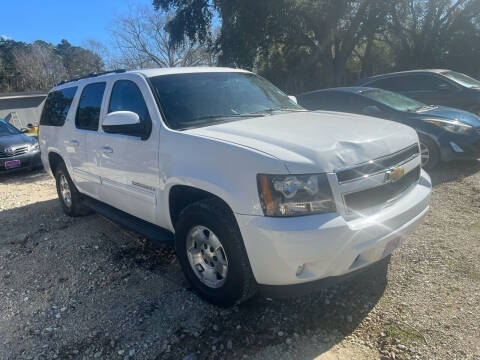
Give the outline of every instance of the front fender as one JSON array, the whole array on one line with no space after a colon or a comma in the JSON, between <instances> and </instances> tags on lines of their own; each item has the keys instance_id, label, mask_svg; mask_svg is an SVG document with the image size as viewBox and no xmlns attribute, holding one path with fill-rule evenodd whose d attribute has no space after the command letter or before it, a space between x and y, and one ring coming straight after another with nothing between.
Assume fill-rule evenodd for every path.
<instances>
[{"instance_id":1,"label":"front fender","mask_svg":"<svg viewBox=\"0 0 480 360\"><path fill-rule=\"evenodd\" d=\"M281 161L274 157L256 150L239 145L195 135L178 132L172 132L167 136L163 137L160 146L160 160L161 188L159 196L160 211L159 216L162 223L172 230L173 226L170 219L169 206L169 194L172 187L176 185L184 185L208 192L222 199L236 214L253 215L263 215L257 188L257 177L258 173L284 174L288 172ZM180 151L170 151L175 148Z\"/></svg>"}]
</instances>

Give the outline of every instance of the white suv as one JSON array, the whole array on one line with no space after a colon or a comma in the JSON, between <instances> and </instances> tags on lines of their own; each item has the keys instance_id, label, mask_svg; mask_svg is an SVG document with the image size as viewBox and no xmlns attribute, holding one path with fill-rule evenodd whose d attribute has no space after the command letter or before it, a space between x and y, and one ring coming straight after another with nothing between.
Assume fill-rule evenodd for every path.
<instances>
[{"instance_id":1,"label":"white suv","mask_svg":"<svg viewBox=\"0 0 480 360\"><path fill-rule=\"evenodd\" d=\"M260 290L274 295L293 288L295 293L335 280L388 256L422 220L428 210L431 188L429 176L421 169L417 134L413 129L397 123L363 116L331 112L309 112L261 77L246 71L223 68L178 68L106 73L64 83L51 90L46 101L39 132L42 160L45 167L55 176L58 192L64 211L71 216L83 215L94 209L157 241L174 241L177 255L185 275L199 295L214 303L226 306L246 300Z\"/></svg>"}]
</instances>

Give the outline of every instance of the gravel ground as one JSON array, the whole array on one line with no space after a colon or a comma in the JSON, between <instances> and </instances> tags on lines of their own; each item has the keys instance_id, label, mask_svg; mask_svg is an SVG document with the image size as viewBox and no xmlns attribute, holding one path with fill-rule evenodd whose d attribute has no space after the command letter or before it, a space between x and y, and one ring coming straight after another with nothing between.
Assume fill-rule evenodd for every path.
<instances>
[{"instance_id":1,"label":"gravel ground","mask_svg":"<svg viewBox=\"0 0 480 360\"><path fill-rule=\"evenodd\" d=\"M43 172L0 175L0 359L316 359L480 359L480 162L466 162L442 166L433 172L434 190L431 210L424 223L391 258L365 273L358 279L299 299L273 300L257 297L239 307L221 310L203 302L190 291L182 276L171 247L151 245L138 236L97 215L72 219L63 215L57 199L53 180Z\"/></svg>"}]
</instances>

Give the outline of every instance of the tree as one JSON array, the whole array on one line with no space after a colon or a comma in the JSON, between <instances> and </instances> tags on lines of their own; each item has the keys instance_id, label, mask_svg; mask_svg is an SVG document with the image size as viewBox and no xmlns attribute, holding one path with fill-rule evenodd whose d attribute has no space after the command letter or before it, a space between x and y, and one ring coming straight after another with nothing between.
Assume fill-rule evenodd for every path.
<instances>
[{"instance_id":1,"label":"tree","mask_svg":"<svg viewBox=\"0 0 480 360\"><path fill-rule=\"evenodd\" d=\"M63 65L61 59L54 54L50 45L38 41L24 48L18 48L13 51L14 64L16 71L18 71L18 77L17 90L23 91L32 90L47 90L65 78L66 73Z\"/></svg>"},{"instance_id":2,"label":"tree","mask_svg":"<svg viewBox=\"0 0 480 360\"><path fill-rule=\"evenodd\" d=\"M217 12L222 20L221 33L215 45L219 55L219 64L244 67L250 69L257 67L265 74L277 74L277 84L290 91L319 87L319 83L329 86L344 84L347 63L355 49L364 39L367 33L375 33L385 20L386 6L390 0L320 0L316 1L306 0L215 0L211 1L203 0L188 1L184 0L155 0L153 5L166 11L176 10L176 15L167 25L167 30L171 33L173 43L184 37L192 38L208 41L212 18ZM301 84L297 81L299 72L302 76Z\"/></svg>"},{"instance_id":3,"label":"tree","mask_svg":"<svg viewBox=\"0 0 480 360\"><path fill-rule=\"evenodd\" d=\"M3 64L0 68L0 92L41 90L43 91L48 90L62 80L89 74L89 73L102 71L103 65L100 57L92 52L80 47L73 46L64 40L56 46L47 42L39 40L29 44L8 39L0 39L0 59Z\"/></svg>"},{"instance_id":4,"label":"tree","mask_svg":"<svg viewBox=\"0 0 480 360\"><path fill-rule=\"evenodd\" d=\"M62 60L68 78L76 78L91 73L103 71L104 65L102 59L96 54L89 50L76 46L72 46L67 40L63 39L54 49L54 51Z\"/></svg>"},{"instance_id":5,"label":"tree","mask_svg":"<svg viewBox=\"0 0 480 360\"><path fill-rule=\"evenodd\" d=\"M128 14L118 18L114 22L110 30L112 35L114 45L117 55L114 62L122 67L130 69L134 68L157 67L195 66L200 65L212 65L215 60L209 53L206 47L193 40L191 41L180 41L174 44L170 40L170 35L166 32L164 28L168 21L170 16L166 13L158 12L153 13L148 7L136 7L131 9Z\"/></svg>"},{"instance_id":6,"label":"tree","mask_svg":"<svg viewBox=\"0 0 480 360\"><path fill-rule=\"evenodd\" d=\"M449 48L462 39L465 28L478 35L478 26L474 25L480 14L480 0L403 0L392 3L390 11L389 31L385 35L384 39L392 49L395 55L397 69L410 69L426 67L437 67L443 63L446 56L450 53ZM470 38L469 43L461 42L467 49L479 41L477 36L476 41Z\"/></svg>"}]
</instances>

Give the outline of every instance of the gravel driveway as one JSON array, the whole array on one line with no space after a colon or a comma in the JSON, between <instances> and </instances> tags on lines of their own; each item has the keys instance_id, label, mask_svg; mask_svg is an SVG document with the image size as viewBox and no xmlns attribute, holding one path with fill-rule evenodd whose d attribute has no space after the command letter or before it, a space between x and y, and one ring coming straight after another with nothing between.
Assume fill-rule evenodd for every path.
<instances>
[{"instance_id":1,"label":"gravel driveway","mask_svg":"<svg viewBox=\"0 0 480 360\"><path fill-rule=\"evenodd\" d=\"M152 246L140 237L97 215L72 219L63 215L56 194L53 180L42 172L32 173L26 172L0 176L0 359L316 359L480 359L480 162L467 162L442 166L433 172L434 190L431 210L425 222L389 260L362 275L362 279L347 283L299 299L273 300L257 297L239 307L225 310L204 303L189 290L169 246Z\"/></svg>"}]
</instances>

